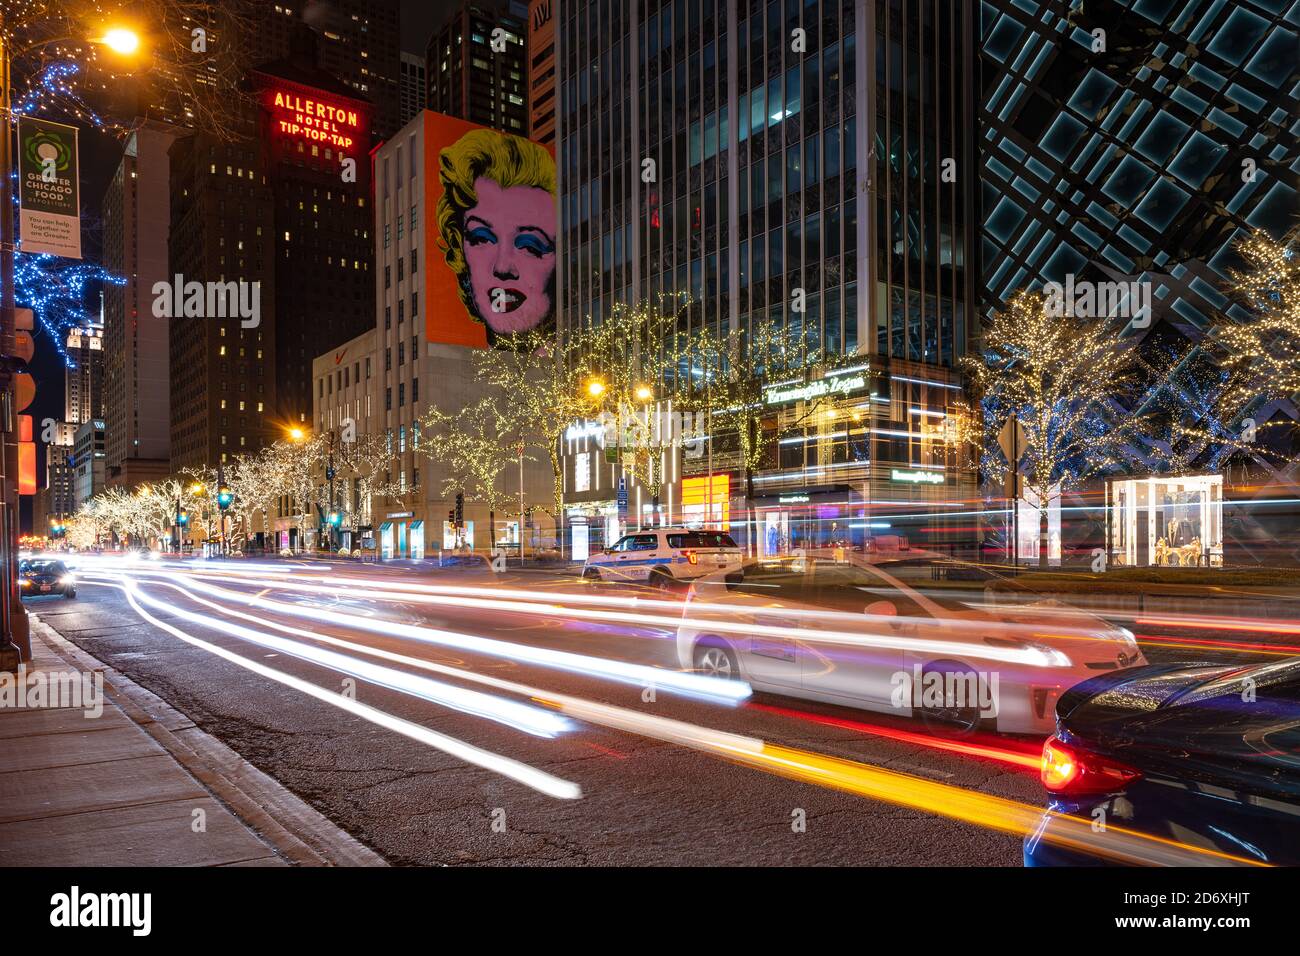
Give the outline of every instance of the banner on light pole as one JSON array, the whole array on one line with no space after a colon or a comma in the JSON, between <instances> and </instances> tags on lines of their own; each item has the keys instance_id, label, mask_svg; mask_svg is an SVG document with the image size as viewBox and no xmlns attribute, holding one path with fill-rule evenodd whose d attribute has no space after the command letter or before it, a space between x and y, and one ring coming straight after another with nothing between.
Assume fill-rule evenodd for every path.
<instances>
[{"instance_id":1,"label":"banner on light pole","mask_svg":"<svg viewBox=\"0 0 1300 956\"><path fill-rule=\"evenodd\" d=\"M29 117L20 117L18 125L18 149L21 249L28 253L45 253L77 259L82 257L80 232L78 134L75 127Z\"/></svg>"}]
</instances>

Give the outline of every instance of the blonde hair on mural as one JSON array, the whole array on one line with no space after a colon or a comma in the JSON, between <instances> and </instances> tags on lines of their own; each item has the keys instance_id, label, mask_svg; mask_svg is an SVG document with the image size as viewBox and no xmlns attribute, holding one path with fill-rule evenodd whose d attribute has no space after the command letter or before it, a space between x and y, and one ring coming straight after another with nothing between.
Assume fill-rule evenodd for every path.
<instances>
[{"instance_id":1,"label":"blonde hair on mural","mask_svg":"<svg viewBox=\"0 0 1300 956\"><path fill-rule=\"evenodd\" d=\"M440 242L447 264L456 276L460 298L472 316L482 322L474 303L468 268L463 249L465 212L479 203L473 186L480 177L492 179L504 189L519 186L541 188L554 195L556 188L556 171L553 159L544 147L523 138L487 129L477 129L466 134L439 153L439 177L444 189L436 210Z\"/></svg>"}]
</instances>

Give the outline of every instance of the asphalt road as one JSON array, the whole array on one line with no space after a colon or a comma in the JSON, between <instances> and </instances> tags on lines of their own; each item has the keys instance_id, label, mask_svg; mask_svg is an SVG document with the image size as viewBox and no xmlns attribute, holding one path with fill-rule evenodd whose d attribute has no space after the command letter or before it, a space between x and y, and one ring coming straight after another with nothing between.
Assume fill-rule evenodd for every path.
<instances>
[{"instance_id":1,"label":"asphalt road","mask_svg":"<svg viewBox=\"0 0 1300 956\"><path fill-rule=\"evenodd\" d=\"M915 724L877 714L760 694L737 706L692 698L635 677L630 684L519 659L509 648L542 648L677 672L671 630L518 610L388 599L381 590L394 582L518 588L542 600L576 584L572 580L532 573L420 572L391 567L302 565L294 576L327 588L319 593L290 589L274 576L254 574L245 580L204 579L217 593L171 587L192 577L166 564L130 573L152 618L210 646L196 646L144 618L128 603L118 574L81 568L78 599L31 602L44 620L82 648L158 695L394 864L797 865L1019 865L1021 839L1012 833L806 781L728 754L731 733L808 756L810 766L829 758L935 783L1042 807L1045 798L1035 770L1014 758L1036 750L1036 740L994 738L992 746L1010 757L988 759L880 734L916 732ZM536 736L508 724L514 717L489 717L418 697L389 677L348 681L336 670L286 652L301 646L321 648L487 696L490 704L528 705L529 718L555 719L554 701L573 698L593 716L576 717L555 737ZM1205 642L1265 640L1261 636L1149 625L1140 629L1150 660L1250 660L1259 650L1219 647ZM356 701L472 748L480 764L507 758L545 781L530 784L393 730L331 702L354 696ZM368 631L363 622L383 620L470 635L470 647L431 643L382 623ZM216 648L331 692L325 701L224 658ZM314 576L330 573L360 581L340 594ZM406 660L376 659L319 638L330 637ZM577 785L582 796L573 800L542 789ZM281 603L282 611L243 603L253 595ZM483 638L508 642L507 653L484 652ZM249 636L294 641L282 647L259 646ZM218 620L251 630L239 636L221 630ZM413 661L453 670L430 674ZM509 690L473 678L512 682Z\"/></svg>"}]
</instances>

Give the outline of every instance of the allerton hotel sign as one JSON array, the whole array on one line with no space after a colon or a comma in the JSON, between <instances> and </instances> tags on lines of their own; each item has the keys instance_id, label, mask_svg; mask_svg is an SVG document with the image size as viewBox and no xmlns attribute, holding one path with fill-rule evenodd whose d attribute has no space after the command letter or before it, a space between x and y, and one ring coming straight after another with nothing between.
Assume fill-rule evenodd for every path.
<instances>
[{"instance_id":1,"label":"allerton hotel sign","mask_svg":"<svg viewBox=\"0 0 1300 956\"><path fill-rule=\"evenodd\" d=\"M266 92L266 101L271 108L273 128L280 136L291 139L299 139L343 150L352 148L361 131L363 118L356 108L338 106L285 89L274 88Z\"/></svg>"}]
</instances>

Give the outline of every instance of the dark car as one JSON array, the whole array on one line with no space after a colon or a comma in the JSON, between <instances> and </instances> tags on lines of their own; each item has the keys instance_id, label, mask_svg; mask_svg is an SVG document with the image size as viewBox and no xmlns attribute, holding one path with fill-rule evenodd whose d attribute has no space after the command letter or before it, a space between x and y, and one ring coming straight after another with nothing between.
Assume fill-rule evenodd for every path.
<instances>
[{"instance_id":1,"label":"dark car","mask_svg":"<svg viewBox=\"0 0 1300 956\"><path fill-rule=\"evenodd\" d=\"M21 592L24 598L29 597L61 595L70 599L76 597L75 578L65 563L58 560L30 559L21 562L19 568Z\"/></svg>"},{"instance_id":2,"label":"dark car","mask_svg":"<svg viewBox=\"0 0 1300 956\"><path fill-rule=\"evenodd\" d=\"M1300 746L1300 656L1252 666L1150 665L1099 676L1070 689L1057 704L1057 733L1044 744L1042 778L1052 797L1047 809L1076 816L1093 825L1097 821L1190 846L1263 863L1300 865ZM1025 865L1098 865L1111 861L1086 849L1064 848L1051 842L1052 828L1061 824L1049 815L1024 844Z\"/></svg>"}]
</instances>

